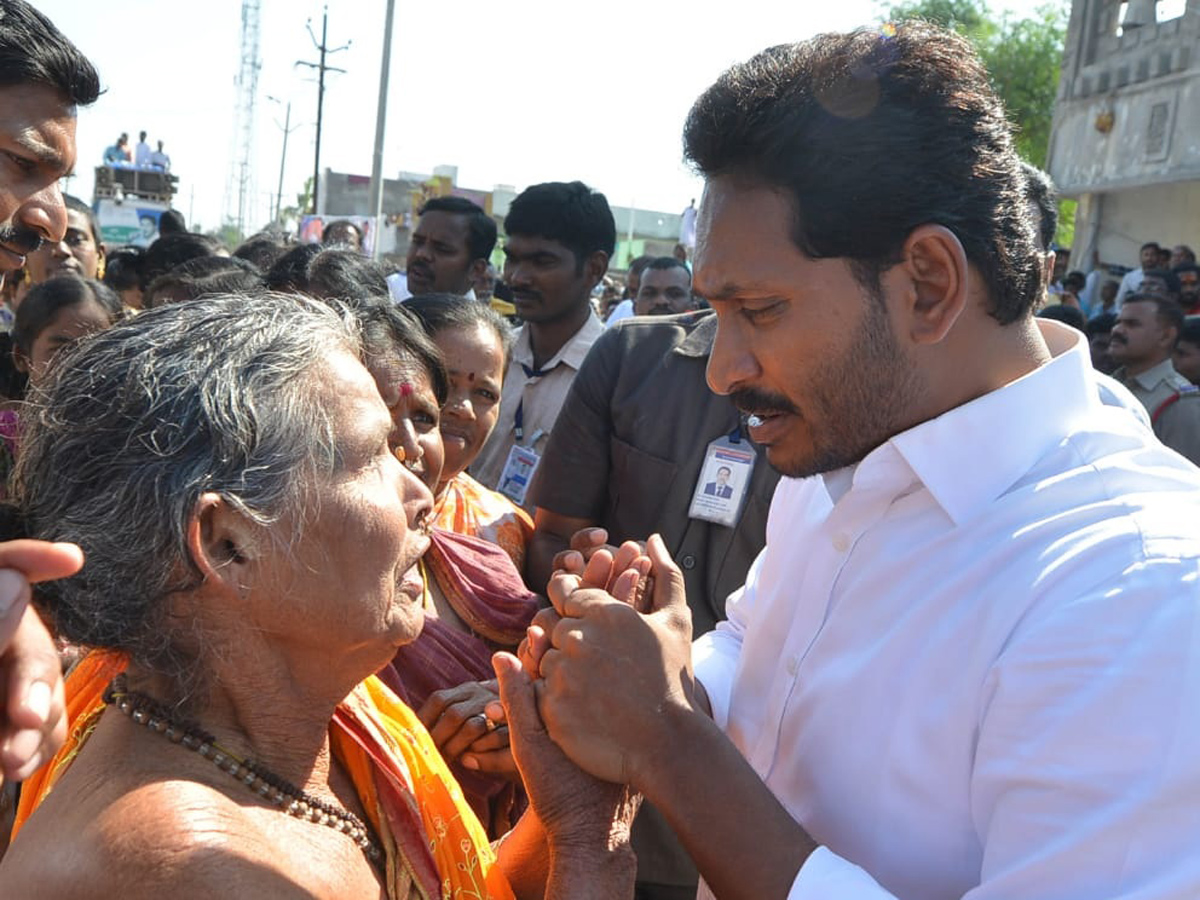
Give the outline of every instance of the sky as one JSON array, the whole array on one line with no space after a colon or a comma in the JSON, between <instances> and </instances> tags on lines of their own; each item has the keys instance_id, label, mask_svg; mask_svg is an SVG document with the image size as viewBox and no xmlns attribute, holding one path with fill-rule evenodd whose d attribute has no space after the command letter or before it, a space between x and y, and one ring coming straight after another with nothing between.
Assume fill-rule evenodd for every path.
<instances>
[{"instance_id":1,"label":"sky","mask_svg":"<svg viewBox=\"0 0 1200 900\"><path fill-rule=\"evenodd\" d=\"M661 0L609 0L586 5L549 0L516 0L507 4L469 0L416 4L396 0L383 169L385 177L455 164L460 186L488 191L499 183L520 189L541 181L580 179L605 193L612 204L677 213L700 194L700 182L682 163L680 132L692 102L725 68L770 45L879 22L880 6L873 0L792 0L697 0L689 5ZM149 143L162 139L180 183L176 204L194 228L212 229L237 214L236 185L228 176L241 156L234 143L242 11L241 0L113 0L85 4L77 0L33 0L96 64L106 91L94 105L79 112L77 172L66 188L90 202L94 167L121 132L149 131ZM291 102L291 126L283 177L283 206L291 206L313 168L317 90L314 70L294 64L319 58L305 22L320 39L322 4L319 0L261 0L258 84L246 208L247 233L267 224L279 181L286 105ZM371 173L386 6L385 0L329 0L328 48L350 46L326 59L346 72L326 74L320 168L365 175ZM992 9L1026 15L1046 0L992 0Z\"/></svg>"}]
</instances>

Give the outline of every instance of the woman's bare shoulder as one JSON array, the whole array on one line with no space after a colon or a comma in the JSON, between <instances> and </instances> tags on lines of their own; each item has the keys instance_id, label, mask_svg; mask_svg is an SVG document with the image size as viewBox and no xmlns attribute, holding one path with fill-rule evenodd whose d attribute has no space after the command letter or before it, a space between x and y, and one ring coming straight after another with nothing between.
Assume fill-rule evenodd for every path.
<instances>
[{"instance_id":1,"label":"woman's bare shoulder","mask_svg":"<svg viewBox=\"0 0 1200 900\"><path fill-rule=\"evenodd\" d=\"M85 896L115 897L125 900L167 896L174 900L217 897L221 891L230 896L311 897L310 893L292 882L273 848L237 805L213 789L192 782L164 780L136 786L112 798L104 788L74 791L69 803L56 790L30 819L9 850L0 869L6 895L53 900Z\"/></svg>"}]
</instances>

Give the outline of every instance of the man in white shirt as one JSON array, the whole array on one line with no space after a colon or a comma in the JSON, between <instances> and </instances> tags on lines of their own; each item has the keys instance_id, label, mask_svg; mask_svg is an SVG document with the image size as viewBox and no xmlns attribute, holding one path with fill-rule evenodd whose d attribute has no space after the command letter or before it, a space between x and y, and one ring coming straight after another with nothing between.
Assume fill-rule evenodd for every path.
<instances>
[{"instance_id":1,"label":"man in white shirt","mask_svg":"<svg viewBox=\"0 0 1200 900\"><path fill-rule=\"evenodd\" d=\"M406 264L406 288L412 296L435 292L456 294L476 301L473 283L487 268L498 235L495 221L478 205L462 197L449 196L430 199L420 210L418 222L410 238Z\"/></svg>"},{"instance_id":2,"label":"man in white shirt","mask_svg":"<svg viewBox=\"0 0 1200 900\"><path fill-rule=\"evenodd\" d=\"M1155 242L1149 242L1142 245L1140 249L1140 267L1131 270L1124 275L1120 283L1116 298L1116 308L1119 309L1128 295L1139 292L1144 277L1146 272L1159 268L1159 261L1160 246Z\"/></svg>"},{"instance_id":3,"label":"man in white shirt","mask_svg":"<svg viewBox=\"0 0 1200 900\"><path fill-rule=\"evenodd\" d=\"M150 164L151 151L146 139L148 134L144 131L139 132L139 140L135 148L134 162L136 167L141 168L147 168Z\"/></svg>"},{"instance_id":4,"label":"man in white shirt","mask_svg":"<svg viewBox=\"0 0 1200 900\"><path fill-rule=\"evenodd\" d=\"M665 815L700 868L702 897L864 900L1064 900L1200 897L1200 715L1200 472L1162 446L1127 410L1103 405L1082 335L1030 315L1040 292L1040 255L1009 130L982 65L964 40L922 23L774 48L729 71L695 103L685 133L685 152L707 181L699 219L694 285L719 317L708 381L749 415L750 435L783 474L771 508L765 549L728 605L729 620L691 646L681 576L656 537L646 549L655 586L649 614L620 601L648 565L635 548L564 560L548 589L557 614L541 616L522 661L535 676L544 724L568 756L597 776L634 785ZM851 197L887 197L854 216L846 208Z\"/></svg>"},{"instance_id":5,"label":"man in white shirt","mask_svg":"<svg viewBox=\"0 0 1200 900\"><path fill-rule=\"evenodd\" d=\"M568 183L554 182L530 186L514 200L505 219L504 280L513 291L513 302L524 323L517 332L505 383L497 425L470 471L477 480L533 511L525 496L551 431L577 371L591 346L605 329L593 311L590 294L603 277L615 247L615 223L605 196L579 181Z\"/></svg>"},{"instance_id":6,"label":"man in white shirt","mask_svg":"<svg viewBox=\"0 0 1200 900\"><path fill-rule=\"evenodd\" d=\"M171 164L170 157L164 150L164 142L160 140L157 143L157 149L149 154L149 167L169 173Z\"/></svg>"}]
</instances>

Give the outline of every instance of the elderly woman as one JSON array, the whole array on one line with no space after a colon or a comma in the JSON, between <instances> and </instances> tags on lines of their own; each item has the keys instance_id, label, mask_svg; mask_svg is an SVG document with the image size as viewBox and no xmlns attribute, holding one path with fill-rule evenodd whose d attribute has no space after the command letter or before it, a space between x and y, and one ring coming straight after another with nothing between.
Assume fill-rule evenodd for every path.
<instances>
[{"instance_id":1,"label":"elderly woman","mask_svg":"<svg viewBox=\"0 0 1200 900\"><path fill-rule=\"evenodd\" d=\"M418 639L400 647L391 664L377 674L383 682L416 711L448 763L467 800L493 838L504 834L524 807L517 771L508 752L508 732L486 717L486 706L496 699L491 658L496 650L515 650L540 605L538 596L529 591L503 549L484 539L442 529L431 514L430 546L418 565L426 621ZM405 465L432 490L439 484L446 455L438 415L447 398L447 377L437 348L405 309L387 300L351 302L350 306L363 334L364 362L393 418L393 440L404 455Z\"/></svg>"},{"instance_id":2,"label":"elderly woman","mask_svg":"<svg viewBox=\"0 0 1200 900\"><path fill-rule=\"evenodd\" d=\"M279 897L568 897L628 897L633 881L623 797L570 766L540 728L530 683L512 656L496 661L516 756L530 793L531 808L494 854L422 725L372 674L422 631L424 612L415 565L430 543L422 528L433 502L428 489L396 458L392 418L362 361L358 330L328 307L296 297L212 297L150 311L88 340L61 358L44 386L42 411L30 418L14 486L32 536L79 543L89 559L81 573L42 590L42 609L64 637L96 649L68 679L71 738L55 760L26 784L17 836L0 870L6 896L211 897L214 893Z\"/></svg>"}]
</instances>

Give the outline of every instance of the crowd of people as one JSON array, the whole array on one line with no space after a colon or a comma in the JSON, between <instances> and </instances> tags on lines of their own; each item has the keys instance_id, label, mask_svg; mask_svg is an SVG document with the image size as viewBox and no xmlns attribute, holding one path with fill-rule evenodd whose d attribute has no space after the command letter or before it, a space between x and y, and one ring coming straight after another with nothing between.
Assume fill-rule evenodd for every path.
<instances>
[{"instance_id":1,"label":"crowd of people","mask_svg":"<svg viewBox=\"0 0 1200 900\"><path fill-rule=\"evenodd\" d=\"M164 141L157 140L157 149L152 150L147 142L147 131L140 131L138 142L131 151L128 133L122 132L113 144L105 148L102 159L105 165L120 168L133 168L165 172L169 172L171 164L169 155L164 152Z\"/></svg>"},{"instance_id":2,"label":"crowd of people","mask_svg":"<svg viewBox=\"0 0 1200 900\"><path fill-rule=\"evenodd\" d=\"M464 197L434 197L418 213L402 272L371 262L353 221L327 223L318 244L264 232L228 248L167 212L150 247L106 247L89 206L57 188L75 158L75 111L100 97L99 75L67 38L24 0L0 1L0 185L0 254L5 320L0 407L0 772L3 783L0 895L532 898L852 898L856 900L1188 898L1200 895L1200 718L1200 393L1192 383L1200 353L1195 256L1149 244L1119 285L1105 264L1055 280L1055 192L1046 175L1020 160L985 70L962 38L922 23L828 35L770 49L729 70L695 102L684 133L686 155L706 182L686 243L615 273L616 227L605 196L580 181L536 183L517 195L501 224ZM847 209L853 195L881 198L872 209Z\"/></svg>"}]
</instances>

